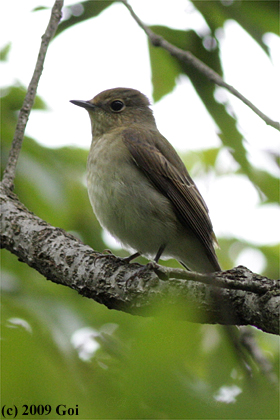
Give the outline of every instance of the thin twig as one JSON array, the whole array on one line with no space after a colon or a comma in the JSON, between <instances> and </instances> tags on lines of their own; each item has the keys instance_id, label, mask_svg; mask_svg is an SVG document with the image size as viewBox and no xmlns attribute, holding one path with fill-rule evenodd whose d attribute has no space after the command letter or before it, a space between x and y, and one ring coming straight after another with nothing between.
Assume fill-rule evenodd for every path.
<instances>
[{"instance_id":1,"label":"thin twig","mask_svg":"<svg viewBox=\"0 0 280 420\"><path fill-rule=\"evenodd\" d=\"M14 136L3 178L3 184L12 190L14 182L16 167L24 136L24 133L35 98L39 81L43 70L43 66L49 44L55 33L61 17L61 10L63 6L63 0L56 0L52 9L50 19L44 35L43 35L39 52L36 64L32 78L28 87L26 95L20 112Z\"/></svg>"},{"instance_id":2,"label":"thin twig","mask_svg":"<svg viewBox=\"0 0 280 420\"><path fill-rule=\"evenodd\" d=\"M280 123L271 119L267 115L262 112L250 101L232 86L228 84L223 80L221 76L205 64L191 53L191 52L180 49L168 42L163 37L156 34L146 25L141 21L127 1L128 0L120 0L124 4L140 27L142 28L150 40L153 45L157 47L161 47L167 51L173 56L180 60L185 62L191 65L204 75L210 80L216 84L226 89L238 98L256 113L259 117L265 121L265 123L280 131Z\"/></svg>"},{"instance_id":3,"label":"thin twig","mask_svg":"<svg viewBox=\"0 0 280 420\"><path fill-rule=\"evenodd\" d=\"M254 293L261 295L267 293L267 292L280 291L280 281L266 278L262 276L259 276L242 266L238 267L233 270L226 270L227 276L226 277L220 272L205 274L188 271L178 268L174 268L157 265L155 267L155 271L158 276L169 280L174 279L183 279L190 280L221 288L230 289L241 290ZM237 275L237 269L239 269L242 280L241 282Z\"/></svg>"}]
</instances>

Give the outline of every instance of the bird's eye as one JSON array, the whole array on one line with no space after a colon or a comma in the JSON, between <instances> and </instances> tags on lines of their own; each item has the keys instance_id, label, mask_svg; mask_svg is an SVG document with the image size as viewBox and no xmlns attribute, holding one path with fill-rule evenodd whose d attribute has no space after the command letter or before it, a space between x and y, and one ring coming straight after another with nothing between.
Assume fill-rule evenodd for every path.
<instances>
[{"instance_id":1,"label":"bird's eye","mask_svg":"<svg viewBox=\"0 0 280 420\"><path fill-rule=\"evenodd\" d=\"M125 106L124 103L120 100L115 100L110 104L110 108L115 112L119 112L123 110Z\"/></svg>"}]
</instances>

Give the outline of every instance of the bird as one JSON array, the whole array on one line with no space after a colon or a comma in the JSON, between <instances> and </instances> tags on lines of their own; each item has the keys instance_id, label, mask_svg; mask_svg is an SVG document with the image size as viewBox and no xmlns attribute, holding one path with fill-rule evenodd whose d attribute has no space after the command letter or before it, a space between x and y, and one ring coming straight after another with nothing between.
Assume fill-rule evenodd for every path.
<instances>
[{"instance_id":1,"label":"bird","mask_svg":"<svg viewBox=\"0 0 280 420\"><path fill-rule=\"evenodd\" d=\"M87 110L91 121L92 141L87 162L87 182L89 198L94 212L100 224L122 243L123 247L135 251L135 257L142 255L158 263L159 259L174 258L188 270L203 273L222 271L215 250L217 243L207 206L184 164L174 148L158 130L150 102L146 96L136 89L119 87L103 91L90 100L71 100L70 102Z\"/></svg>"}]
</instances>

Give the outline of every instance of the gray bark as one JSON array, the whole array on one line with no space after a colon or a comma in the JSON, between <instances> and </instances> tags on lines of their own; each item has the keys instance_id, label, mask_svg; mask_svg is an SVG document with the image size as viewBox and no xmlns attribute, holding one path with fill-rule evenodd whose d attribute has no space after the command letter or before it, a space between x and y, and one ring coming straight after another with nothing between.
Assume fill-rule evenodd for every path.
<instances>
[{"instance_id":1,"label":"gray bark","mask_svg":"<svg viewBox=\"0 0 280 420\"><path fill-rule=\"evenodd\" d=\"M207 275L152 265L142 266L109 254L100 254L60 228L55 228L29 211L10 190L1 185L0 189L1 211L1 246L14 254L23 262L34 268L47 279L75 290L80 294L105 305L109 308L145 316L152 315L157 303L169 308L181 302L185 310L180 317L193 322L241 325L252 325L268 333L279 334L280 282L253 273L245 267L240 266L228 271Z\"/></svg>"}]
</instances>

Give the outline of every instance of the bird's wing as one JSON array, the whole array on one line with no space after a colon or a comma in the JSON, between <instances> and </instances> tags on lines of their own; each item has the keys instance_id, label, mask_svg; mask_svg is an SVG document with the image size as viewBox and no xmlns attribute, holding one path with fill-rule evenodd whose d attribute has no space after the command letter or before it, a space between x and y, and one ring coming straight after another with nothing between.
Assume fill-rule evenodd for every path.
<instances>
[{"instance_id":1,"label":"bird's wing","mask_svg":"<svg viewBox=\"0 0 280 420\"><path fill-rule=\"evenodd\" d=\"M142 170L149 179L172 203L179 219L183 225L190 229L200 240L204 244L206 252L215 265L219 267L213 245L216 240L214 235L211 221L208 214L208 209L194 182L189 175L184 165L174 149L162 135L159 142L157 140L160 132L151 130L131 129L128 128L123 131L123 140L137 166Z\"/></svg>"}]
</instances>

